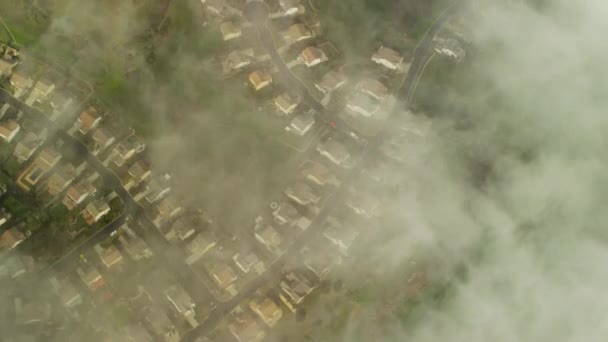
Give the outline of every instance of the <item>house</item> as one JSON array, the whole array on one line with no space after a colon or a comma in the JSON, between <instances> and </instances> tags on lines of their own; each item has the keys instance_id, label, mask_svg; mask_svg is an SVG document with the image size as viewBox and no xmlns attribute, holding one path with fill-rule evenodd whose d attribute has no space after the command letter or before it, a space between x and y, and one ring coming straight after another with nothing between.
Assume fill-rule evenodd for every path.
<instances>
[{"instance_id":1,"label":"house","mask_svg":"<svg viewBox=\"0 0 608 342\"><path fill-rule=\"evenodd\" d=\"M5 142L9 142L10 143L20 131L21 127L15 120L9 120L1 122L0 123L0 138L2 138Z\"/></svg>"},{"instance_id":2,"label":"house","mask_svg":"<svg viewBox=\"0 0 608 342\"><path fill-rule=\"evenodd\" d=\"M253 62L255 54L253 49L244 49L246 50L233 51L228 54L226 58L222 63L223 71L226 74L235 71L239 70L249 65Z\"/></svg>"},{"instance_id":3,"label":"house","mask_svg":"<svg viewBox=\"0 0 608 342\"><path fill-rule=\"evenodd\" d=\"M90 203L86 206L82 213L83 217L87 223L87 224L92 225L99 221L100 219L111 211L111 209L107 202L101 199L96 199Z\"/></svg>"},{"instance_id":4,"label":"house","mask_svg":"<svg viewBox=\"0 0 608 342\"><path fill-rule=\"evenodd\" d=\"M76 289L73 285L66 281L60 284L57 284L57 293L64 307L68 308L72 308L82 304L83 301L80 293Z\"/></svg>"},{"instance_id":5,"label":"house","mask_svg":"<svg viewBox=\"0 0 608 342\"><path fill-rule=\"evenodd\" d=\"M316 204L320 201L321 197L311 186L305 183L301 182L296 182L296 183L288 187L284 192L287 197L299 204L304 206L312 204Z\"/></svg>"},{"instance_id":6,"label":"house","mask_svg":"<svg viewBox=\"0 0 608 342\"><path fill-rule=\"evenodd\" d=\"M122 262L123 258L122 254L120 252L114 245L110 245L109 247L105 248L95 248L102 262L107 268L111 268L113 266Z\"/></svg>"},{"instance_id":7,"label":"house","mask_svg":"<svg viewBox=\"0 0 608 342\"><path fill-rule=\"evenodd\" d=\"M145 314L145 319L152 331L161 341L168 342L176 342L180 341L180 336L175 326L166 314L161 308L157 307L148 307Z\"/></svg>"},{"instance_id":8,"label":"house","mask_svg":"<svg viewBox=\"0 0 608 342\"><path fill-rule=\"evenodd\" d=\"M300 1L298 0L280 0L279 2L281 10L282 10L284 14L289 15L295 15L299 13L300 9Z\"/></svg>"},{"instance_id":9,"label":"house","mask_svg":"<svg viewBox=\"0 0 608 342\"><path fill-rule=\"evenodd\" d=\"M178 313L184 315L194 315L194 309L196 305L193 300L187 292L179 285L175 284L165 289L164 293L167 299L173 306Z\"/></svg>"},{"instance_id":10,"label":"house","mask_svg":"<svg viewBox=\"0 0 608 342\"><path fill-rule=\"evenodd\" d=\"M281 32L281 36L287 45L291 45L298 42L308 39L312 38L314 36L312 32L306 25L301 23L291 25L287 30Z\"/></svg>"},{"instance_id":11,"label":"house","mask_svg":"<svg viewBox=\"0 0 608 342\"><path fill-rule=\"evenodd\" d=\"M321 49L316 47L311 46L303 49L300 55L299 59L308 67L312 67L326 61L328 59L325 53Z\"/></svg>"},{"instance_id":12,"label":"house","mask_svg":"<svg viewBox=\"0 0 608 342\"><path fill-rule=\"evenodd\" d=\"M45 99L53 92L55 88L55 84L47 80L40 79L35 82L34 86L31 90L25 103L31 106L33 104L38 101Z\"/></svg>"},{"instance_id":13,"label":"house","mask_svg":"<svg viewBox=\"0 0 608 342\"><path fill-rule=\"evenodd\" d=\"M146 185L145 196L146 201L150 204L152 204L159 200L165 196L171 191L171 187L169 182L170 178L168 175L164 175L157 179L153 179Z\"/></svg>"},{"instance_id":14,"label":"house","mask_svg":"<svg viewBox=\"0 0 608 342\"><path fill-rule=\"evenodd\" d=\"M48 179L46 183L46 189L49 195L54 197L61 193L64 190L71 184L77 175L75 167L71 163L66 163L59 166L56 170Z\"/></svg>"},{"instance_id":15,"label":"house","mask_svg":"<svg viewBox=\"0 0 608 342\"><path fill-rule=\"evenodd\" d=\"M156 207L158 214L154 221L158 228L159 227L170 220L178 215L183 211L183 207L171 196L167 196L158 203Z\"/></svg>"},{"instance_id":16,"label":"house","mask_svg":"<svg viewBox=\"0 0 608 342\"><path fill-rule=\"evenodd\" d=\"M435 45L434 50L439 54L452 58L458 62L462 61L466 56L466 51L462 47L458 40L451 38L447 38L435 37L433 41Z\"/></svg>"},{"instance_id":17,"label":"house","mask_svg":"<svg viewBox=\"0 0 608 342\"><path fill-rule=\"evenodd\" d=\"M63 200L62 203L69 210L73 210L87 198L92 195L96 194L96 188L92 184L85 180L83 180L69 187Z\"/></svg>"},{"instance_id":18,"label":"house","mask_svg":"<svg viewBox=\"0 0 608 342\"><path fill-rule=\"evenodd\" d=\"M15 228L11 228L4 231L0 236L0 249L13 249L27 239L27 236Z\"/></svg>"},{"instance_id":19,"label":"house","mask_svg":"<svg viewBox=\"0 0 608 342\"><path fill-rule=\"evenodd\" d=\"M113 152L111 158L116 166L121 167L131 158L136 154L144 151L146 146L137 136L132 135L126 139L120 142L114 147Z\"/></svg>"},{"instance_id":20,"label":"house","mask_svg":"<svg viewBox=\"0 0 608 342\"><path fill-rule=\"evenodd\" d=\"M426 137L429 133L431 129L432 125L432 121L426 116L422 115L416 115L408 111L404 115L400 116L397 125L400 130L405 133L412 133L421 137Z\"/></svg>"},{"instance_id":21,"label":"house","mask_svg":"<svg viewBox=\"0 0 608 342\"><path fill-rule=\"evenodd\" d=\"M305 246L299 251L302 256L303 264L314 274L320 279L324 279L330 271L333 266L338 265L342 263L342 258L328 250L314 251L309 247ZM315 245L317 248L319 247Z\"/></svg>"},{"instance_id":22,"label":"house","mask_svg":"<svg viewBox=\"0 0 608 342\"><path fill-rule=\"evenodd\" d=\"M27 272L28 268L24 259L15 254L6 254L5 252L0 260L0 279L3 280L7 278L15 279L21 276Z\"/></svg>"},{"instance_id":23,"label":"house","mask_svg":"<svg viewBox=\"0 0 608 342\"><path fill-rule=\"evenodd\" d=\"M61 155L52 147L45 147L34 160L22 173L19 177L17 182L20 187L26 191L28 191L38 183L43 177L46 174L60 161Z\"/></svg>"},{"instance_id":24,"label":"house","mask_svg":"<svg viewBox=\"0 0 608 342\"><path fill-rule=\"evenodd\" d=\"M295 312L297 306L316 288L303 276L292 272L285 274L280 283L280 291L281 289L280 297L281 301L293 312Z\"/></svg>"},{"instance_id":25,"label":"house","mask_svg":"<svg viewBox=\"0 0 608 342\"><path fill-rule=\"evenodd\" d=\"M316 150L323 156L327 158L336 164L342 166L346 166L350 162L351 158L350 154L345 146L341 143L337 141L332 139L328 139L317 146Z\"/></svg>"},{"instance_id":26,"label":"house","mask_svg":"<svg viewBox=\"0 0 608 342\"><path fill-rule=\"evenodd\" d=\"M301 215L298 211L291 203L283 202L274 210L272 214L274 218L275 222L281 225L286 224L293 227L296 227L302 230L306 230L310 226L311 222L309 219Z\"/></svg>"},{"instance_id":27,"label":"house","mask_svg":"<svg viewBox=\"0 0 608 342\"><path fill-rule=\"evenodd\" d=\"M279 109L279 111L286 115L290 114L298 107L298 102L297 98L291 95L286 91L275 98L274 101L275 106Z\"/></svg>"},{"instance_id":28,"label":"house","mask_svg":"<svg viewBox=\"0 0 608 342\"><path fill-rule=\"evenodd\" d=\"M270 298L265 296L261 298L256 298L250 301L249 306L253 312L257 314L268 327L274 327L278 321L282 318L283 312L279 305L278 305Z\"/></svg>"},{"instance_id":29,"label":"house","mask_svg":"<svg viewBox=\"0 0 608 342\"><path fill-rule=\"evenodd\" d=\"M193 220L191 216L186 215L180 217L173 222L171 229L165 235L166 240L179 240L184 241L194 235L197 231L198 226L196 220Z\"/></svg>"},{"instance_id":30,"label":"house","mask_svg":"<svg viewBox=\"0 0 608 342\"><path fill-rule=\"evenodd\" d=\"M238 342L259 342L263 340L265 336L264 330L258 325L253 317L249 314L243 311L236 315L235 315L234 319L228 324L228 328L230 332L233 336Z\"/></svg>"},{"instance_id":31,"label":"house","mask_svg":"<svg viewBox=\"0 0 608 342\"><path fill-rule=\"evenodd\" d=\"M201 0L206 9L211 13L217 16L223 17L224 16L228 15L229 8L227 4L226 5L225 0Z\"/></svg>"},{"instance_id":32,"label":"house","mask_svg":"<svg viewBox=\"0 0 608 342\"><path fill-rule=\"evenodd\" d=\"M348 256L348 251L351 247L354 242L359 235L359 231L349 228L347 228L334 218L330 217L326 221L323 233L323 236L329 240L333 244L334 244L343 255Z\"/></svg>"},{"instance_id":33,"label":"house","mask_svg":"<svg viewBox=\"0 0 608 342\"><path fill-rule=\"evenodd\" d=\"M0 227L2 226L11 219L12 215L12 214L8 212L5 208L0 208Z\"/></svg>"},{"instance_id":34,"label":"house","mask_svg":"<svg viewBox=\"0 0 608 342\"><path fill-rule=\"evenodd\" d=\"M149 163L142 161L138 161L129 168L127 172L127 176L122 179L122 184L125 189L129 190L137 186L147 179L151 176L151 171Z\"/></svg>"},{"instance_id":35,"label":"house","mask_svg":"<svg viewBox=\"0 0 608 342\"><path fill-rule=\"evenodd\" d=\"M403 57L397 52L389 48L382 46L377 52L372 55L372 61L385 67L391 70L397 70L401 68L403 61Z\"/></svg>"},{"instance_id":36,"label":"house","mask_svg":"<svg viewBox=\"0 0 608 342\"><path fill-rule=\"evenodd\" d=\"M15 320L17 324L21 325L25 325L35 323L45 322L49 320L51 315L51 305L47 302L39 301L27 303L23 303L22 298L17 298L14 300L15 308Z\"/></svg>"},{"instance_id":37,"label":"house","mask_svg":"<svg viewBox=\"0 0 608 342\"><path fill-rule=\"evenodd\" d=\"M250 73L249 77L249 81L256 91L258 91L266 87L272 83L272 76L269 72L262 70L257 70Z\"/></svg>"},{"instance_id":38,"label":"house","mask_svg":"<svg viewBox=\"0 0 608 342\"><path fill-rule=\"evenodd\" d=\"M281 236L276 230L275 228L268 224L257 224L254 230L254 235L257 241L264 245L267 249L276 255L281 255L284 251L282 246L283 240Z\"/></svg>"},{"instance_id":39,"label":"house","mask_svg":"<svg viewBox=\"0 0 608 342\"><path fill-rule=\"evenodd\" d=\"M99 127L93 132L92 137L94 144L92 151L93 154L96 155L101 152L107 148L116 141L114 135L106 129L102 127Z\"/></svg>"},{"instance_id":40,"label":"house","mask_svg":"<svg viewBox=\"0 0 608 342\"><path fill-rule=\"evenodd\" d=\"M378 80L374 79L365 79L358 83L356 88L361 92L366 94L379 101L383 101L389 94L388 88L382 83Z\"/></svg>"},{"instance_id":41,"label":"house","mask_svg":"<svg viewBox=\"0 0 608 342\"><path fill-rule=\"evenodd\" d=\"M324 75L315 85L316 88L323 93L326 94L330 93L340 88L346 84L347 80L345 76L341 73L333 70L331 70Z\"/></svg>"},{"instance_id":42,"label":"house","mask_svg":"<svg viewBox=\"0 0 608 342\"><path fill-rule=\"evenodd\" d=\"M241 36L242 32L241 28L230 21L229 21L222 23L220 26L220 30L224 41L235 39Z\"/></svg>"},{"instance_id":43,"label":"house","mask_svg":"<svg viewBox=\"0 0 608 342\"><path fill-rule=\"evenodd\" d=\"M74 106L74 99L58 91L54 91L52 95L49 100L49 102L52 112L48 113L50 121L57 121L58 118L72 111Z\"/></svg>"},{"instance_id":44,"label":"house","mask_svg":"<svg viewBox=\"0 0 608 342\"><path fill-rule=\"evenodd\" d=\"M84 135L88 134L92 129L98 126L102 119L102 115L97 110L97 109L91 106L81 113L76 121L75 126L78 130L78 131Z\"/></svg>"},{"instance_id":45,"label":"house","mask_svg":"<svg viewBox=\"0 0 608 342\"><path fill-rule=\"evenodd\" d=\"M41 144L40 140L36 134L30 131L26 133L24 137L18 142L14 150L13 154L19 163L23 163L31 158Z\"/></svg>"},{"instance_id":46,"label":"house","mask_svg":"<svg viewBox=\"0 0 608 342\"><path fill-rule=\"evenodd\" d=\"M212 268L211 274L213 279L216 283L219 288L223 289L227 289L231 285L237 280L237 275L233 268L225 263L222 262L215 264Z\"/></svg>"},{"instance_id":47,"label":"house","mask_svg":"<svg viewBox=\"0 0 608 342\"><path fill-rule=\"evenodd\" d=\"M0 63L0 79L4 79L10 77L12 73L14 68L19 62L18 60L11 60L9 61L1 58Z\"/></svg>"},{"instance_id":48,"label":"house","mask_svg":"<svg viewBox=\"0 0 608 342\"><path fill-rule=\"evenodd\" d=\"M346 106L349 110L353 112L361 115L365 117L371 117L379 111L380 107L380 103L369 96L364 94L355 94L351 96Z\"/></svg>"},{"instance_id":49,"label":"house","mask_svg":"<svg viewBox=\"0 0 608 342\"><path fill-rule=\"evenodd\" d=\"M347 206L351 208L356 213L365 217L372 217L377 215L381 205L381 202L374 196L368 193L360 192L352 192L348 197L346 201Z\"/></svg>"},{"instance_id":50,"label":"house","mask_svg":"<svg viewBox=\"0 0 608 342\"><path fill-rule=\"evenodd\" d=\"M105 282L101 275L95 267L91 266L86 271L79 267L77 270L77 274L78 274L83 282L90 290L94 291L100 287L104 286Z\"/></svg>"},{"instance_id":51,"label":"house","mask_svg":"<svg viewBox=\"0 0 608 342\"><path fill-rule=\"evenodd\" d=\"M119 237L119 240L127 254L134 260L137 261L144 259L148 259L152 257L153 253L147 244L142 238L138 236L134 234L124 234Z\"/></svg>"},{"instance_id":52,"label":"house","mask_svg":"<svg viewBox=\"0 0 608 342\"><path fill-rule=\"evenodd\" d=\"M190 265L194 264L199 260L209 251L216 246L217 242L217 238L213 232L209 230L204 231L200 232L190 241L186 244L185 249L188 253L188 255L186 258L186 263Z\"/></svg>"},{"instance_id":53,"label":"house","mask_svg":"<svg viewBox=\"0 0 608 342\"><path fill-rule=\"evenodd\" d=\"M341 182L337 178L328 168L320 163L315 162L311 161L307 161L301 168L301 174L308 180L318 185L323 186L329 184L339 186Z\"/></svg>"},{"instance_id":54,"label":"house","mask_svg":"<svg viewBox=\"0 0 608 342\"><path fill-rule=\"evenodd\" d=\"M307 112L296 115L291 121L289 125L285 127L286 130L294 133L298 135L303 136L312 128L315 123L315 115L313 111L307 111Z\"/></svg>"},{"instance_id":55,"label":"house","mask_svg":"<svg viewBox=\"0 0 608 342\"><path fill-rule=\"evenodd\" d=\"M14 90L13 95L15 98L19 98L26 93L31 86L32 86L33 82L30 78L24 76L16 72L13 72L10 78L9 82L11 86L12 86Z\"/></svg>"},{"instance_id":56,"label":"house","mask_svg":"<svg viewBox=\"0 0 608 342\"><path fill-rule=\"evenodd\" d=\"M259 258L255 253L250 251L242 253L236 253L232 258L235 263L240 270L245 273L249 273L252 268L256 268L259 272L258 273L263 272L264 266L263 262Z\"/></svg>"}]
</instances>

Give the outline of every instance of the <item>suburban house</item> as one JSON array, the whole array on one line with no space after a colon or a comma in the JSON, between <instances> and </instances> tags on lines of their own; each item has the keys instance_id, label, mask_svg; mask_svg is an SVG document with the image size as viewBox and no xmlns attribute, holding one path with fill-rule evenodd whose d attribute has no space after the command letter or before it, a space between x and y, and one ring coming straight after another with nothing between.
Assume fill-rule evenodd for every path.
<instances>
[{"instance_id":1,"label":"suburban house","mask_svg":"<svg viewBox=\"0 0 608 342\"><path fill-rule=\"evenodd\" d=\"M323 93L326 94L330 93L340 88L346 84L347 80L345 76L341 73L333 70L331 70L324 75L315 85L316 88Z\"/></svg>"},{"instance_id":2,"label":"suburban house","mask_svg":"<svg viewBox=\"0 0 608 342\"><path fill-rule=\"evenodd\" d=\"M259 342L263 340L266 335L264 331L250 314L243 311L239 312L241 313L236 314L233 320L228 324L228 328L233 337L239 342Z\"/></svg>"},{"instance_id":3,"label":"suburban house","mask_svg":"<svg viewBox=\"0 0 608 342\"><path fill-rule=\"evenodd\" d=\"M222 63L223 70L224 74L239 70L251 64L254 60L255 54L253 49L244 49L246 50L233 51L229 53Z\"/></svg>"},{"instance_id":4,"label":"suburban house","mask_svg":"<svg viewBox=\"0 0 608 342\"><path fill-rule=\"evenodd\" d=\"M290 45L313 37L313 33L306 25L301 23L291 25L287 30L281 32L281 36L287 45Z\"/></svg>"},{"instance_id":5,"label":"suburban house","mask_svg":"<svg viewBox=\"0 0 608 342\"><path fill-rule=\"evenodd\" d=\"M299 59L308 67L312 67L328 60L328 59L324 51L317 47L311 46L303 49L300 55Z\"/></svg>"},{"instance_id":6,"label":"suburban house","mask_svg":"<svg viewBox=\"0 0 608 342\"><path fill-rule=\"evenodd\" d=\"M28 191L38 183L43 176L51 170L61 159L61 155L52 147L45 147L34 160L22 173L19 177L17 183L23 190Z\"/></svg>"},{"instance_id":7,"label":"suburban house","mask_svg":"<svg viewBox=\"0 0 608 342\"><path fill-rule=\"evenodd\" d=\"M287 202L281 202L278 206L272 213L274 219L277 223L281 225L288 224L289 226L296 227L302 230L306 230L310 226L311 222L309 219L301 215L297 209L291 204Z\"/></svg>"},{"instance_id":8,"label":"suburban house","mask_svg":"<svg viewBox=\"0 0 608 342\"><path fill-rule=\"evenodd\" d=\"M72 111L74 106L74 101L72 97L67 96L60 92L55 91L50 98L48 102L51 108L51 112L47 114L51 121L56 121L62 116Z\"/></svg>"},{"instance_id":9,"label":"suburban house","mask_svg":"<svg viewBox=\"0 0 608 342\"><path fill-rule=\"evenodd\" d=\"M300 9L300 1L298 0L279 0L279 2L282 12L287 15L295 15L299 13Z\"/></svg>"},{"instance_id":10,"label":"suburban house","mask_svg":"<svg viewBox=\"0 0 608 342\"><path fill-rule=\"evenodd\" d=\"M341 183L337 178L327 167L320 163L312 161L308 161L301 167L301 174L308 180L318 185L323 186L329 184L337 186Z\"/></svg>"},{"instance_id":11,"label":"suburban house","mask_svg":"<svg viewBox=\"0 0 608 342\"><path fill-rule=\"evenodd\" d=\"M47 302L31 302L24 304L21 298L17 298L14 300L15 308L14 312L15 314L15 320L17 324L22 325L45 322L49 320L51 315L51 305Z\"/></svg>"},{"instance_id":12,"label":"suburban house","mask_svg":"<svg viewBox=\"0 0 608 342\"><path fill-rule=\"evenodd\" d=\"M100 287L104 286L105 282L101 275L95 267L89 265L89 269L86 271L79 267L77 270L77 272L83 282L90 290L94 291Z\"/></svg>"},{"instance_id":13,"label":"suburban house","mask_svg":"<svg viewBox=\"0 0 608 342\"><path fill-rule=\"evenodd\" d=\"M96 155L104 150L114 143L116 139L113 134L103 127L99 127L93 132L92 137L94 144L92 151L92 155Z\"/></svg>"},{"instance_id":14,"label":"suburban house","mask_svg":"<svg viewBox=\"0 0 608 342\"><path fill-rule=\"evenodd\" d=\"M17 60L11 60L9 61L1 58L0 63L0 79L4 79L10 77L12 73L14 68L20 62Z\"/></svg>"},{"instance_id":15,"label":"suburban house","mask_svg":"<svg viewBox=\"0 0 608 342\"><path fill-rule=\"evenodd\" d=\"M145 193L145 198L148 203L152 204L161 199L169 193L171 189L171 186L169 182L170 178L168 175L164 175L159 178L155 178L150 181L146 186Z\"/></svg>"},{"instance_id":16,"label":"suburban house","mask_svg":"<svg viewBox=\"0 0 608 342\"><path fill-rule=\"evenodd\" d=\"M264 70L258 70L251 72L249 75L249 81L256 91L258 91L266 87L272 83L272 75L268 72Z\"/></svg>"},{"instance_id":17,"label":"suburban house","mask_svg":"<svg viewBox=\"0 0 608 342\"><path fill-rule=\"evenodd\" d=\"M81 294L77 291L75 286L67 281L67 280L60 282L54 277L51 282L54 286L55 291L59 298L63 306L67 308L73 308L83 303Z\"/></svg>"},{"instance_id":18,"label":"suburban house","mask_svg":"<svg viewBox=\"0 0 608 342\"><path fill-rule=\"evenodd\" d=\"M152 257L153 253L145 241L140 237L131 232L131 233L124 234L120 235L119 240L127 254L134 260L137 261L144 259L148 259Z\"/></svg>"},{"instance_id":19,"label":"suburban house","mask_svg":"<svg viewBox=\"0 0 608 342\"><path fill-rule=\"evenodd\" d=\"M345 146L341 143L337 141L332 139L328 139L317 146L316 150L323 156L327 158L336 164L342 166L346 166L351 160L350 154Z\"/></svg>"},{"instance_id":20,"label":"suburban house","mask_svg":"<svg viewBox=\"0 0 608 342\"><path fill-rule=\"evenodd\" d=\"M289 125L284 128L288 131L292 132L298 135L303 136L312 128L315 123L315 116L314 111L306 111L308 112L298 114L292 119Z\"/></svg>"},{"instance_id":21,"label":"suburban house","mask_svg":"<svg viewBox=\"0 0 608 342\"><path fill-rule=\"evenodd\" d=\"M122 180L122 184L125 189L129 190L137 186L150 177L152 172L149 163L142 161L137 161L128 169L127 174Z\"/></svg>"},{"instance_id":22,"label":"suburban house","mask_svg":"<svg viewBox=\"0 0 608 342\"><path fill-rule=\"evenodd\" d=\"M186 263L190 265L194 264L199 260L209 251L216 246L217 242L217 238L213 232L209 230L204 231L200 232L190 241L186 244L185 249L188 253L186 259Z\"/></svg>"},{"instance_id":23,"label":"suburban house","mask_svg":"<svg viewBox=\"0 0 608 342\"><path fill-rule=\"evenodd\" d=\"M343 255L348 256L348 251L351 247L354 242L359 235L359 232L356 230L351 228L347 228L334 218L331 217L326 220L325 227L323 232L323 236L336 246Z\"/></svg>"},{"instance_id":24,"label":"suburban house","mask_svg":"<svg viewBox=\"0 0 608 342\"><path fill-rule=\"evenodd\" d=\"M21 128L21 126L14 120L6 120L8 121L0 122L0 138L1 138L6 142L11 142L19 132Z\"/></svg>"},{"instance_id":25,"label":"suburban house","mask_svg":"<svg viewBox=\"0 0 608 342\"><path fill-rule=\"evenodd\" d=\"M62 203L69 210L73 210L87 198L95 193L96 189L89 181L83 180L69 187L63 200Z\"/></svg>"},{"instance_id":26,"label":"suburban house","mask_svg":"<svg viewBox=\"0 0 608 342\"><path fill-rule=\"evenodd\" d=\"M254 235L257 241L266 247L269 251L278 256L282 254L284 250L282 245L283 239L279 233L277 232L275 228L268 224L256 224L254 231Z\"/></svg>"},{"instance_id":27,"label":"suburban house","mask_svg":"<svg viewBox=\"0 0 608 342\"><path fill-rule=\"evenodd\" d=\"M432 42L435 44L434 49L437 53L454 59L458 62L462 61L466 55L466 51L462 47L460 43L457 39L449 38L435 37Z\"/></svg>"},{"instance_id":28,"label":"suburban house","mask_svg":"<svg viewBox=\"0 0 608 342\"><path fill-rule=\"evenodd\" d=\"M282 318L283 312L279 305L276 304L271 298L264 296L259 296L262 298L254 298L249 302L249 306L253 312L257 314L260 319L269 327L274 327L278 321Z\"/></svg>"},{"instance_id":29,"label":"suburban house","mask_svg":"<svg viewBox=\"0 0 608 342\"><path fill-rule=\"evenodd\" d=\"M0 249L13 249L27 239L27 236L15 228L11 228L4 231L0 236Z\"/></svg>"},{"instance_id":30,"label":"suburban house","mask_svg":"<svg viewBox=\"0 0 608 342\"><path fill-rule=\"evenodd\" d=\"M223 262L220 262L212 266L211 274L213 279L218 287L225 290L237 280L237 275L233 268L229 265Z\"/></svg>"},{"instance_id":31,"label":"suburban house","mask_svg":"<svg viewBox=\"0 0 608 342\"><path fill-rule=\"evenodd\" d=\"M34 85L29 94L25 102L29 106L33 105L36 101L40 101L47 98L53 92L55 88L54 84L48 81L44 80L38 80Z\"/></svg>"},{"instance_id":32,"label":"suburban house","mask_svg":"<svg viewBox=\"0 0 608 342\"><path fill-rule=\"evenodd\" d=\"M314 274L320 279L324 279L330 271L333 266L338 265L342 263L342 258L331 251L326 250L318 251L313 251L310 247L306 246L299 251L302 256L303 264ZM317 248L319 246L314 246Z\"/></svg>"},{"instance_id":33,"label":"suburban house","mask_svg":"<svg viewBox=\"0 0 608 342\"><path fill-rule=\"evenodd\" d=\"M155 307L148 307L145 315L145 319L152 330L154 334L155 334L159 337L161 341L166 342L180 342L180 336L175 326L163 310L159 307L153 306Z\"/></svg>"},{"instance_id":34,"label":"suburban house","mask_svg":"<svg viewBox=\"0 0 608 342\"><path fill-rule=\"evenodd\" d=\"M281 301L293 312L295 312L297 307L315 288L304 276L292 272L285 274L280 283L280 287L281 291L280 296Z\"/></svg>"},{"instance_id":35,"label":"suburban house","mask_svg":"<svg viewBox=\"0 0 608 342\"><path fill-rule=\"evenodd\" d=\"M26 133L24 137L17 143L15 148L13 154L19 163L22 163L30 159L41 144L40 140L36 134L30 131Z\"/></svg>"},{"instance_id":36,"label":"suburban house","mask_svg":"<svg viewBox=\"0 0 608 342\"><path fill-rule=\"evenodd\" d=\"M166 223L170 220L178 215L183 211L183 207L171 196L167 196L160 200L156 207L158 214L154 220L154 224L159 227Z\"/></svg>"},{"instance_id":37,"label":"suburban house","mask_svg":"<svg viewBox=\"0 0 608 342\"><path fill-rule=\"evenodd\" d=\"M122 262L123 258L122 253L121 255L120 251L113 245L108 246L110 247L104 248L98 245L95 248L95 249L100 258L102 262L107 268L111 268L113 266Z\"/></svg>"},{"instance_id":38,"label":"suburban house","mask_svg":"<svg viewBox=\"0 0 608 342\"><path fill-rule=\"evenodd\" d=\"M10 212L9 212L4 208L0 208L0 227L2 226L11 219L12 216Z\"/></svg>"},{"instance_id":39,"label":"suburban house","mask_svg":"<svg viewBox=\"0 0 608 342\"><path fill-rule=\"evenodd\" d=\"M262 273L265 268L263 263L255 253L251 251L240 253L236 253L232 258L235 263L240 270L245 273L249 273L252 268L255 268L258 273Z\"/></svg>"},{"instance_id":40,"label":"suburban house","mask_svg":"<svg viewBox=\"0 0 608 342\"><path fill-rule=\"evenodd\" d=\"M97 110L97 109L91 106L81 113L76 121L75 126L78 130L78 131L84 135L88 134L90 131L98 126L102 119L102 115Z\"/></svg>"},{"instance_id":41,"label":"suburban house","mask_svg":"<svg viewBox=\"0 0 608 342\"><path fill-rule=\"evenodd\" d=\"M137 136L132 135L126 139L120 142L114 147L112 155L110 157L113 161L115 165L119 167L123 166L126 162L136 154L144 151L146 146Z\"/></svg>"},{"instance_id":42,"label":"suburban house","mask_svg":"<svg viewBox=\"0 0 608 342\"><path fill-rule=\"evenodd\" d=\"M13 72L10 78L9 83L13 87L14 91L13 95L15 98L19 98L26 93L31 86L32 86L33 82L30 78L24 76L16 72Z\"/></svg>"},{"instance_id":43,"label":"suburban house","mask_svg":"<svg viewBox=\"0 0 608 342\"><path fill-rule=\"evenodd\" d=\"M378 80L372 79L366 79L359 82L356 87L359 91L368 95L379 101L383 101L389 94L388 88L384 84Z\"/></svg>"},{"instance_id":44,"label":"suburban house","mask_svg":"<svg viewBox=\"0 0 608 342\"><path fill-rule=\"evenodd\" d=\"M403 61L403 57L397 52L391 49L381 46L377 52L372 55L372 61L385 67L391 70L399 70L402 66Z\"/></svg>"},{"instance_id":45,"label":"suburban house","mask_svg":"<svg viewBox=\"0 0 608 342\"><path fill-rule=\"evenodd\" d=\"M192 317L195 315L194 310L196 306L193 300L187 292L179 285L175 284L165 289L164 293L167 299L173 306L178 313L184 316L188 316Z\"/></svg>"},{"instance_id":46,"label":"suburban house","mask_svg":"<svg viewBox=\"0 0 608 342\"><path fill-rule=\"evenodd\" d=\"M365 117L371 117L379 111L380 107L380 103L376 100L367 95L358 93L360 94L353 94L350 98L346 105L349 110L353 112L361 115Z\"/></svg>"},{"instance_id":47,"label":"suburban house","mask_svg":"<svg viewBox=\"0 0 608 342\"><path fill-rule=\"evenodd\" d=\"M229 8L225 0L201 0L201 1L206 9L206 10L215 15L220 17L227 16L229 13Z\"/></svg>"},{"instance_id":48,"label":"suburban house","mask_svg":"<svg viewBox=\"0 0 608 342\"><path fill-rule=\"evenodd\" d=\"M405 133L412 133L417 135L423 137L427 136L431 129L432 122L427 116L421 115L415 115L409 111L400 116L397 124L399 129Z\"/></svg>"},{"instance_id":49,"label":"suburban house","mask_svg":"<svg viewBox=\"0 0 608 342\"><path fill-rule=\"evenodd\" d=\"M223 22L220 26L220 30L224 41L235 39L241 36L242 32L241 27L236 25L231 21L226 21L228 22Z\"/></svg>"},{"instance_id":50,"label":"suburban house","mask_svg":"<svg viewBox=\"0 0 608 342\"><path fill-rule=\"evenodd\" d=\"M58 195L68 187L73 181L77 175L75 167L70 163L65 163L57 167L55 172L49 177L46 183L46 189L49 195L54 197Z\"/></svg>"},{"instance_id":51,"label":"suburban house","mask_svg":"<svg viewBox=\"0 0 608 342\"><path fill-rule=\"evenodd\" d=\"M164 235L167 240L174 240L185 241L196 233L199 227L195 219L194 219L189 215L183 215L176 219L173 223L170 230Z\"/></svg>"},{"instance_id":52,"label":"suburban house","mask_svg":"<svg viewBox=\"0 0 608 342\"><path fill-rule=\"evenodd\" d=\"M284 92L278 96L274 99L274 103L278 110L284 114L287 115L291 114L297 107L299 103L296 97L292 96L288 92Z\"/></svg>"},{"instance_id":53,"label":"suburban house","mask_svg":"<svg viewBox=\"0 0 608 342\"><path fill-rule=\"evenodd\" d=\"M296 182L296 183L286 188L284 192L287 197L299 204L306 206L312 204L316 204L320 201L321 197L311 186L305 183L301 182Z\"/></svg>"},{"instance_id":54,"label":"suburban house","mask_svg":"<svg viewBox=\"0 0 608 342\"><path fill-rule=\"evenodd\" d=\"M372 217L377 215L381 205L381 202L374 196L368 193L364 192L351 192L346 201L347 206L351 208L354 212L365 217Z\"/></svg>"},{"instance_id":55,"label":"suburban house","mask_svg":"<svg viewBox=\"0 0 608 342\"><path fill-rule=\"evenodd\" d=\"M87 205L82 212L83 217L87 223L87 224L92 225L99 221L102 217L109 213L111 209L107 202L102 199L96 199Z\"/></svg>"}]
</instances>

